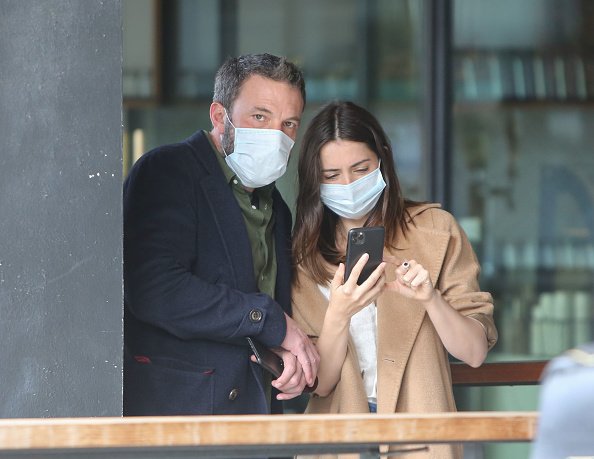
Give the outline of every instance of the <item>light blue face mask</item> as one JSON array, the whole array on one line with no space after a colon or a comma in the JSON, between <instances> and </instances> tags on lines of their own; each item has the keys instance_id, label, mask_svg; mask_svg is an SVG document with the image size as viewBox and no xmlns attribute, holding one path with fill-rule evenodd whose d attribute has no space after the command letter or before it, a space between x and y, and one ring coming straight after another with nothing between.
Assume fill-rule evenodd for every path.
<instances>
[{"instance_id":1,"label":"light blue face mask","mask_svg":"<svg viewBox=\"0 0 594 459\"><path fill-rule=\"evenodd\" d=\"M252 188L258 188L270 184L282 176L286 170L290 153L295 142L282 131L273 129L237 128L229 121L234 128L234 151L225 156L225 161L231 169L238 177L244 186Z\"/></svg>"},{"instance_id":2,"label":"light blue face mask","mask_svg":"<svg viewBox=\"0 0 594 459\"><path fill-rule=\"evenodd\" d=\"M327 207L341 217L348 219L358 219L369 213L377 203L386 185L379 167L376 170L361 178L354 181L347 185L337 184L321 184L320 187L321 200Z\"/></svg>"}]
</instances>

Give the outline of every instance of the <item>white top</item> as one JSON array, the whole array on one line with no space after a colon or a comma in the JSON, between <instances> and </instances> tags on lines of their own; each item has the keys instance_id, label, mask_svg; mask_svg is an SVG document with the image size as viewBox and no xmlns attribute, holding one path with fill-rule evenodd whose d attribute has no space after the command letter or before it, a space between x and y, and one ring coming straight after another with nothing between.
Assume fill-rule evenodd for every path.
<instances>
[{"instance_id":1,"label":"white top","mask_svg":"<svg viewBox=\"0 0 594 459\"><path fill-rule=\"evenodd\" d=\"M375 303L371 303L356 314L352 316L350 323L350 333L354 343L368 400L368 402L377 403L377 309ZM318 285L321 292L329 299L330 291L326 286Z\"/></svg>"}]
</instances>

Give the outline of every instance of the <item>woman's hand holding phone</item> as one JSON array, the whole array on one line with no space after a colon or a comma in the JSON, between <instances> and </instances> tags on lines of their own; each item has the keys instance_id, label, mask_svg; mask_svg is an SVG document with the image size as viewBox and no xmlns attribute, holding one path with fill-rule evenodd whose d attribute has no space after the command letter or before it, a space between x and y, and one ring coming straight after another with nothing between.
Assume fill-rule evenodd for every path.
<instances>
[{"instance_id":1,"label":"woman's hand holding phone","mask_svg":"<svg viewBox=\"0 0 594 459\"><path fill-rule=\"evenodd\" d=\"M354 266L348 279L344 281L345 271L345 265L340 263L338 268L331 282L330 289L330 298L328 308L332 315L342 321L348 323L353 315L358 312L371 303L375 301L384 288L386 280L384 271L387 263L381 262L378 266L361 285L357 284L360 275L369 259L369 255L366 253L362 255Z\"/></svg>"},{"instance_id":2,"label":"woman's hand holding phone","mask_svg":"<svg viewBox=\"0 0 594 459\"><path fill-rule=\"evenodd\" d=\"M347 250L347 260L352 268L350 274L347 279L345 264L340 263L330 283L329 301L322 327L317 343L320 354L324 356L319 369L319 377L320 383L316 393L321 396L327 396L335 387L337 382L340 378L341 367L346 353L350 322L352 316L375 301L382 291L386 281L385 271L386 263L382 262L383 254L383 228L377 233L377 229L371 230L374 236L361 238L361 234L368 235L367 230L363 231L359 228L356 234L356 250ZM369 262L371 258L379 262L374 269L365 271L370 273L365 280L360 279L365 267L369 268ZM369 252L372 247L374 249L372 258Z\"/></svg>"}]
</instances>

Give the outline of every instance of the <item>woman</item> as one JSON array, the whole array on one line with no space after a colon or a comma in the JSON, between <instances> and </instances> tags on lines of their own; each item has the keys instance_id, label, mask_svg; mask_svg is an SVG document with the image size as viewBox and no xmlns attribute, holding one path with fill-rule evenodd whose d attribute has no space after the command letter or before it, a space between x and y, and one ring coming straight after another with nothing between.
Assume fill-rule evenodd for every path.
<instances>
[{"instance_id":1,"label":"woman","mask_svg":"<svg viewBox=\"0 0 594 459\"><path fill-rule=\"evenodd\" d=\"M403 198L394 165L390 143L378 121L366 110L350 102L333 102L324 107L311 122L304 136L298 165L299 185L293 247L296 270L293 292L293 313L295 318L316 341L321 360L318 374L319 382L306 410L310 413L413 412L417 413L455 411L447 353L474 367L480 366L497 339L491 294L479 291L478 278L480 268L470 243L452 216L437 204L417 203ZM360 258L348 280L344 282L346 237L349 228L382 225L385 229L384 261L360 287L356 282L367 258ZM460 457L460 449L451 445L431 445L419 457L445 458Z\"/></svg>"}]
</instances>

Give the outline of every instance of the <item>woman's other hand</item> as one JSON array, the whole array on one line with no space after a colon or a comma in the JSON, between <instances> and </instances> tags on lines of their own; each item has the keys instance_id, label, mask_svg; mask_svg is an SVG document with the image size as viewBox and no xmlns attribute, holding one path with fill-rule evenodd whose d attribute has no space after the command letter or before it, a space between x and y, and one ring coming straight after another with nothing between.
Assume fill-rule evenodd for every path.
<instances>
[{"instance_id":1,"label":"woman's other hand","mask_svg":"<svg viewBox=\"0 0 594 459\"><path fill-rule=\"evenodd\" d=\"M401 263L397 263L395 280L386 284L386 288L391 291L394 291L406 297L424 302L431 300L435 294L435 290L427 270L421 264L414 260L409 260Z\"/></svg>"}]
</instances>

